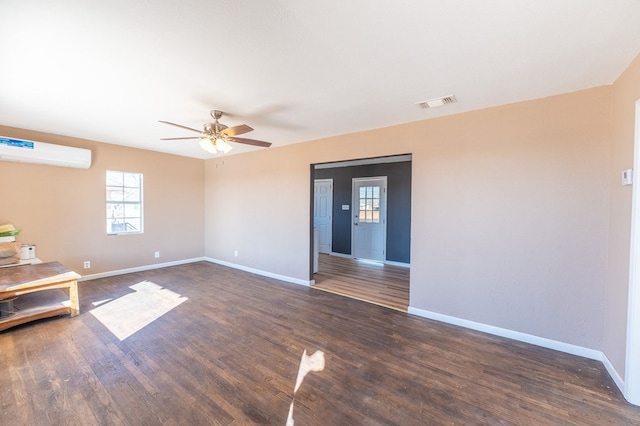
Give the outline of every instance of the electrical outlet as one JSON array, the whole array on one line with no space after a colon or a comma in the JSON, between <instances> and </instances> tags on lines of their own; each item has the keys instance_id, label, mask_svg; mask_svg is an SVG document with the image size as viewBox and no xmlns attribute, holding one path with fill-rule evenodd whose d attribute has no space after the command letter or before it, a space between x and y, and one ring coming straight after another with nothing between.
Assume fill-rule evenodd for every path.
<instances>
[{"instance_id":1,"label":"electrical outlet","mask_svg":"<svg viewBox=\"0 0 640 426\"><path fill-rule=\"evenodd\" d=\"M84 261L83 265L84 269L89 269L91 266L90 261Z\"/></svg>"},{"instance_id":2,"label":"electrical outlet","mask_svg":"<svg viewBox=\"0 0 640 426\"><path fill-rule=\"evenodd\" d=\"M154 258L158 258L160 257L160 253L159 251L155 251L154 256Z\"/></svg>"}]
</instances>

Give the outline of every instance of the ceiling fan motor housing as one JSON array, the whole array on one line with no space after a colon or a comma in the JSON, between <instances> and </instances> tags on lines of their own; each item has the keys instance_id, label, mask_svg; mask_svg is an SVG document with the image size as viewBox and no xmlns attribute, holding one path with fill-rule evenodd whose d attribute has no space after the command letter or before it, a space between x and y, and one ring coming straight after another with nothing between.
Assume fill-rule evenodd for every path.
<instances>
[{"instance_id":1,"label":"ceiling fan motor housing","mask_svg":"<svg viewBox=\"0 0 640 426\"><path fill-rule=\"evenodd\" d=\"M206 123L204 126L204 132L208 134L216 134L229 127L225 125L218 122L214 122L216 123Z\"/></svg>"}]
</instances>

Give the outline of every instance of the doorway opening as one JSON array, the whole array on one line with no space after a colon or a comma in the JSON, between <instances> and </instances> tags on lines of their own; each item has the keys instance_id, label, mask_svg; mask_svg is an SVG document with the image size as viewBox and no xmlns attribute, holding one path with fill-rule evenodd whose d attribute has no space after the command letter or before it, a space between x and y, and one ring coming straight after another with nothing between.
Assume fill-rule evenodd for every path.
<instances>
[{"instance_id":1,"label":"doorway opening","mask_svg":"<svg viewBox=\"0 0 640 426\"><path fill-rule=\"evenodd\" d=\"M316 164L311 166L312 210L311 232L312 238L311 256L313 263L311 278L315 283L312 287L407 312L409 302L411 211L411 154ZM326 212L327 205L331 205L330 214ZM331 241L327 243L327 234ZM325 229L330 226L330 233Z\"/></svg>"}]
</instances>

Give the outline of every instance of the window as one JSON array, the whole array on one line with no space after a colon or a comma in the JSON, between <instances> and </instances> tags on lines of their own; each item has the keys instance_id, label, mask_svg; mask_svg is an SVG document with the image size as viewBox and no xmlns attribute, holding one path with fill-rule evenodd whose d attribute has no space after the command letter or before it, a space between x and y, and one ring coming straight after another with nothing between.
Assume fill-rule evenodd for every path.
<instances>
[{"instance_id":1,"label":"window","mask_svg":"<svg viewBox=\"0 0 640 426\"><path fill-rule=\"evenodd\" d=\"M369 223L380 223L380 186L363 186L359 188L359 221Z\"/></svg>"},{"instance_id":2,"label":"window","mask_svg":"<svg viewBox=\"0 0 640 426\"><path fill-rule=\"evenodd\" d=\"M106 175L106 230L107 234L124 234L143 233L142 207L143 199L142 194L143 182L143 178L142 174L107 170Z\"/></svg>"}]
</instances>

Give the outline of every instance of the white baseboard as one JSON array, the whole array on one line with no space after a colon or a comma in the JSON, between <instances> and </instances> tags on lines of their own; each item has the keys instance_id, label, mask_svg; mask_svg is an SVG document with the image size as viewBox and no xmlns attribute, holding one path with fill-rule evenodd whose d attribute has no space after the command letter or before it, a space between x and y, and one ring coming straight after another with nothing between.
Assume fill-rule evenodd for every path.
<instances>
[{"instance_id":1,"label":"white baseboard","mask_svg":"<svg viewBox=\"0 0 640 426\"><path fill-rule=\"evenodd\" d=\"M406 268L410 268L410 263L408 263L392 261L385 260L384 263L384 264L394 266L402 267Z\"/></svg>"},{"instance_id":2,"label":"white baseboard","mask_svg":"<svg viewBox=\"0 0 640 426\"><path fill-rule=\"evenodd\" d=\"M600 359L604 366L616 385L619 389L623 395L625 395L624 386L624 380L617 371L608 358L603 352L602 355L602 359Z\"/></svg>"},{"instance_id":3,"label":"white baseboard","mask_svg":"<svg viewBox=\"0 0 640 426\"><path fill-rule=\"evenodd\" d=\"M205 260L204 256L198 258L194 258L175 261L142 266L138 267L129 268L118 270L94 274L84 275L78 280L79 282L84 281L95 279L108 277L113 276L142 271L156 269L201 261Z\"/></svg>"},{"instance_id":4,"label":"white baseboard","mask_svg":"<svg viewBox=\"0 0 640 426\"><path fill-rule=\"evenodd\" d=\"M314 280L303 280L295 278L273 273L229 262L207 257L205 257L204 260L210 262L251 273L267 277L276 279L287 282L309 287L314 284Z\"/></svg>"},{"instance_id":5,"label":"white baseboard","mask_svg":"<svg viewBox=\"0 0 640 426\"><path fill-rule=\"evenodd\" d=\"M302 280L290 277L256 269L208 257L201 257L175 261L148 265L100 273L87 275L83 275L78 281L85 281L130 273L167 267L203 261L214 263L271 278L308 287L314 284L315 280Z\"/></svg>"},{"instance_id":6,"label":"white baseboard","mask_svg":"<svg viewBox=\"0 0 640 426\"><path fill-rule=\"evenodd\" d=\"M388 265L410 268L410 263L398 262L394 261L385 260L379 262ZM339 253L335 252L332 252L328 255L332 256L351 259L355 259L352 255L348 254ZM377 262L379 261L371 261L373 262Z\"/></svg>"},{"instance_id":7,"label":"white baseboard","mask_svg":"<svg viewBox=\"0 0 640 426\"><path fill-rule=\"evenodd\" d=\"M346 258L353 259L353 256L349 254L345 254L336 252L332 252L328 254L331 256Z\"/></svg>"},{"instance_id":8,"label":"white baseboard","mask_svg":"<svg viewBox=\"0 0 640 426\"><path fill-rule=\"evenodd\" d=\"M624 393L624 381L605 354L600 351L566 343L550 339L493 326L425 310L413 307L408 307L408 313L433 320L466 328L531 344L595 360L602 362L607 371L620 391Z\"/></svg>"}]
</instances>

